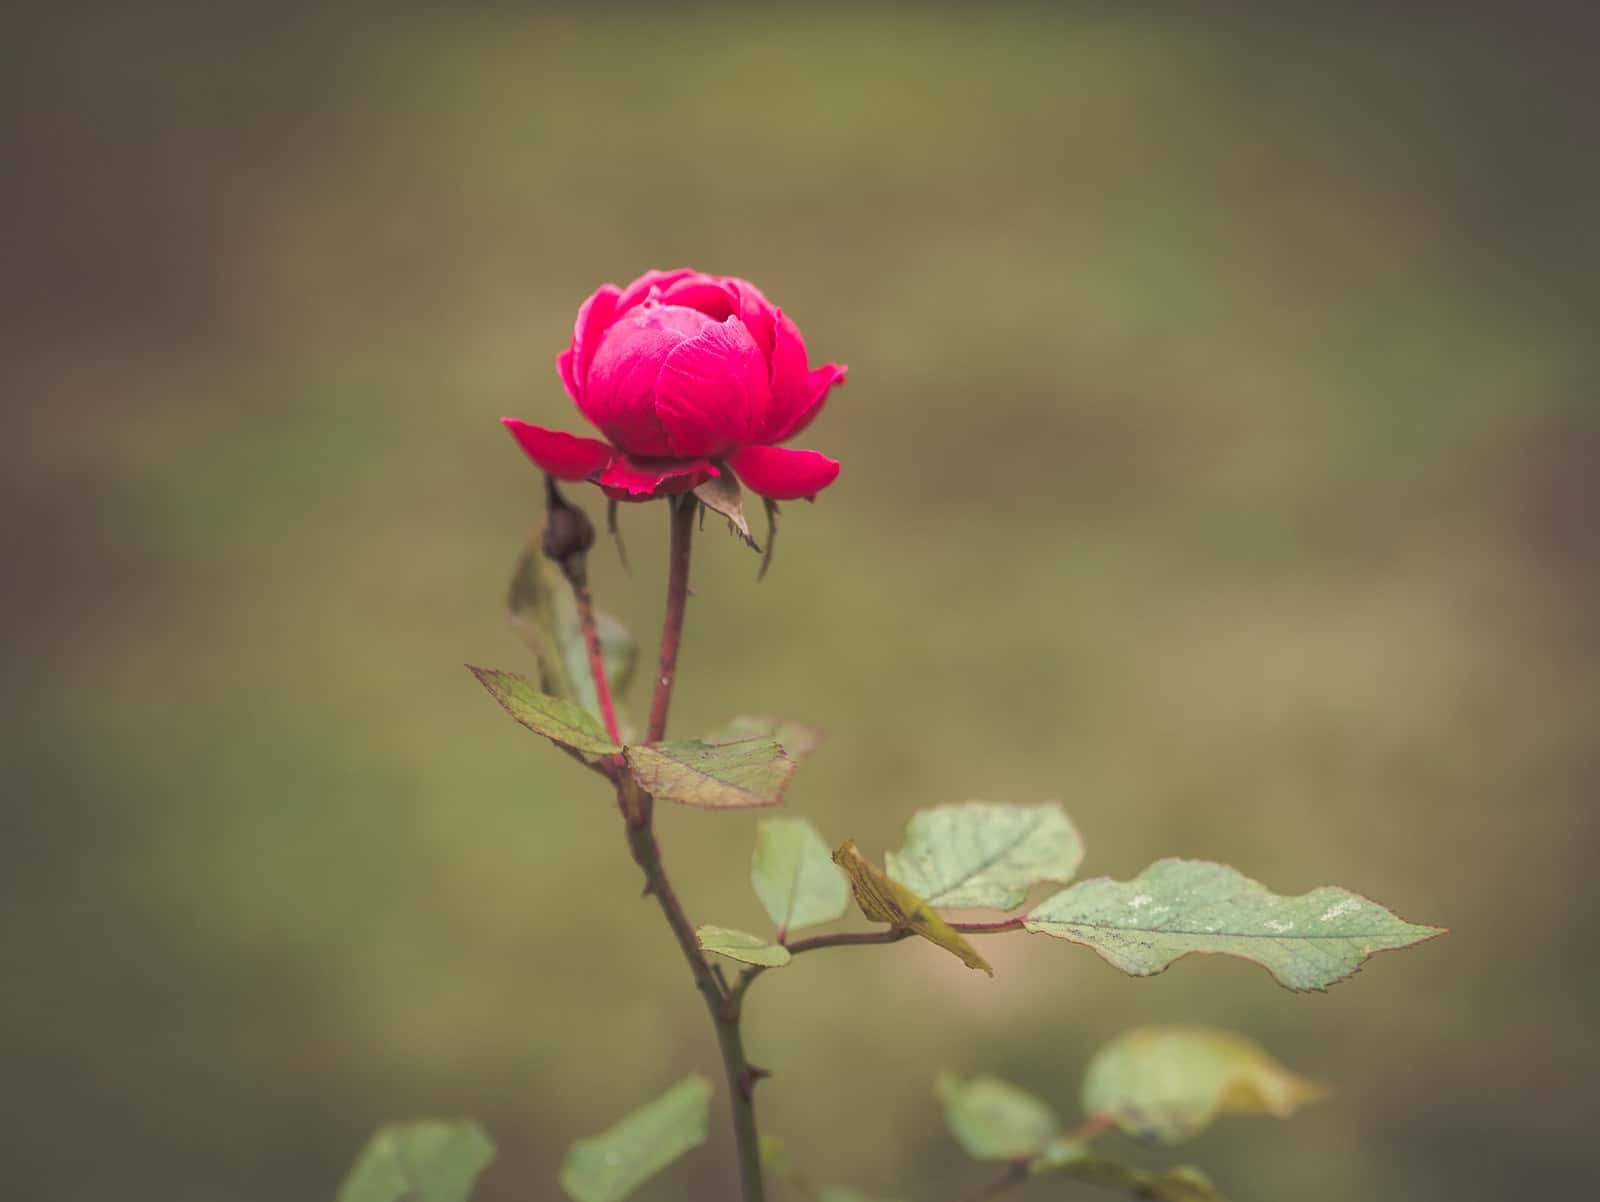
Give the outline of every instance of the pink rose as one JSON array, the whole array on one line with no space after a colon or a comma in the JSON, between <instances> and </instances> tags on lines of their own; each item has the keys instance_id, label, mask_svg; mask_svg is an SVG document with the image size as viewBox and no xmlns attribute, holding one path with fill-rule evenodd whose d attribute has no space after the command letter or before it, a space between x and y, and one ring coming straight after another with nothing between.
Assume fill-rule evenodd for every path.
<instances>
[{"instance_id":1,"label":"pink rose","mask_svg":"<svg viewBox=\"0 0 1600 1202\"><path fill-rule=\"evenodd\" d=\"M730 469L751 490L774 501L813 497L837 478L839 463L815 451L777 446L804 430L823 408L829 390L844 379L846 367L832 364L808 369L806 348L798 328L752 284L739 278L710 276L687 270L646 273L623 289L604 284L579 308L571 346L557 358L560 374L577 407L608 441L578 436L509 418L502 419L530 460L559 480L593 480L611 497L632 501L688 491Z\"/></svg>"}]
</instances>

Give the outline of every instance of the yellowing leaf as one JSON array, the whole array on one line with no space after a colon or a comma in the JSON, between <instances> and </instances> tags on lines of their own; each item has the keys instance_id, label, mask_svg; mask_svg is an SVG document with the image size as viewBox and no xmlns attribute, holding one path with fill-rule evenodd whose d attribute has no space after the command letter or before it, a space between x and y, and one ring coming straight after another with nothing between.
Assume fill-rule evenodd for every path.
<instances>
[{"instance_id":1,"label":"yellowing leaf","mask_svg":"<svg viewBox=\"0 0 1600 1202\"><path fill-rule=\"evenodd\" d=\"M1284 1067L1254 1042L1238 1034L1218 1029L1179 1026L1141 1028L1127 1031L1097 1052L1086 1071L1081 1101L1087 1114L1110 1118L1128 1134L1171 1144L1193 1136L1222 1114L1265 1114L1286 1118L1300 1106L1323 1096L1322 1088Z\"/></svg>"},{"instance_id":2,"label":"yellowing leaf","mask_svg":"<svg viewBox=\"0 0 1600 1202\"><path fill-rule=\"evenodd\" d=\"M849 878L858 906L869 920L887 923L898 929L909 930L957 956L970 968L980 969L993 977L993 969L968 941L935 913L927 902L903 885L891 879L862 855L852 839L836 849L832 857Z\"/></svg>"}]
</instances>

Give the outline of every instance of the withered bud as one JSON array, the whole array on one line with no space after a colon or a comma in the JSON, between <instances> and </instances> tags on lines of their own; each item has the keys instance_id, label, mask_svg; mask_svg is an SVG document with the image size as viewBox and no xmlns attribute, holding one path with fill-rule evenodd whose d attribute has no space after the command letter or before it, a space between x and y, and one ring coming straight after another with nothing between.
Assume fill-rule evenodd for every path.
<instances>
[{"instance_id":1,"label":"withered bud","mask_svg":"<svg viewBox=\"0 0 1600 1202\"><path fill-rule=\"evenodd\" d=\"M592 523L582 510L570 504L561 493L553 477L546 476L546 517L542 539L542 549L545 556L560 565L564 573L570 577L583 575L583 557L595 542L595 531Z\"/></svg>"}]
</instances>

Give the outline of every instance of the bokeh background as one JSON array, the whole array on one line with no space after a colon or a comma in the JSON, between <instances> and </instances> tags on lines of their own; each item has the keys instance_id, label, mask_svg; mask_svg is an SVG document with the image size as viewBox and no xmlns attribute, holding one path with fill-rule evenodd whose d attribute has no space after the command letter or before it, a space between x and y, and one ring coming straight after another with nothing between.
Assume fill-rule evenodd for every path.
<instances>
[{"instance_id":1,"label":"bokeh background","mask_svg":"<svg viewBox=\"0 0 1600 1202\"><path fill-rule=\"evenodd\" d=\"M849 362L850 382L806 439L846 465L819 504L790 506L773 575L718 530L701 544L674 728L690 734L737 712L784 712L835 732L792 789L791 809L880 853L918 805L969 799L1065 801L1090 843L1086 873L1128 876L1164 853L1225 859L1286 893L1336 881L1455 933L1318 996L1289 995L1248 964L1190 959L1155 980L1127 980L1085 950L1043 940L990 940L994 982L921 945L817 955L759 986L749 1016L765 1123L814 1176L917 1202L943 1202L983 1180L944 1134L930 1085L938 1068L999 1071L1074 1113L1078 1075L1094 1046L1130 1024L1191 1019L1240 1028L1336 1092L1294 1121L1230 1120L1182 1150L1238 1199L1585 1197L1593 1181L1590 1091L1596 1078L1597 461L1593 42L1580 20L1505 8L1427 17L1221 9L1205 20L1134 6L547 10L463 4L327 10L107 7L14 18L9 37L6 209L5 688L0 1017L6 1188L20 1198L244 1202L328 1198L373 1125L417 1115L478 1115L501 1146L482 1200L550 1199L564 1147L716 1057L704 1016L594 779L503 718L460 665L530 666L501 613L505 577L537 507L538 479L495 423L502 413L578 429L553 367L577 304L597 283L682 264L752 277L801 322L816 358ZM745 872L755 815L670 812L662 836L694 919L759 927ZM635 576L597 555L597 592L654 646L666 518L643 506L625 514ZM711 1142L638 1195L655 1202L728 1197L732 1152L718 1102ZM1047 1182L1018 1198L1099 1196Z\"/></svg>"}]
</instances>

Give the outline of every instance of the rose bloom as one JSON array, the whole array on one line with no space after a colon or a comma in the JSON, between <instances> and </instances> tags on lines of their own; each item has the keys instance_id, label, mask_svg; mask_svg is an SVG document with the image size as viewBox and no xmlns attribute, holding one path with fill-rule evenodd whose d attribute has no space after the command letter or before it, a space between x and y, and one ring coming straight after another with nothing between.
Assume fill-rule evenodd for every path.
<instances>
[{"instance_id":1,"label":"rose bloom","mask_svg":"<svg viewBox=\"0 0 1600 1202\"><path fill-rule=\"evenodd\" d=\"M570 348L558 356L559 373L576 406L607 440L582 437L509 418L502 419L528 457L545 471L562 480L595 482L611 497L634 502L685 491L730 471L751 490L772 500L810 499L836 479L840 464L818 452L777 446L803 431L822 409L830 389L845 378L845 366L829 364L810 369L800 330L752 284L739 278L711 276L686 270L647 273L624 288L603 284L579 309Z\"/></svg>"}]
</instances>

